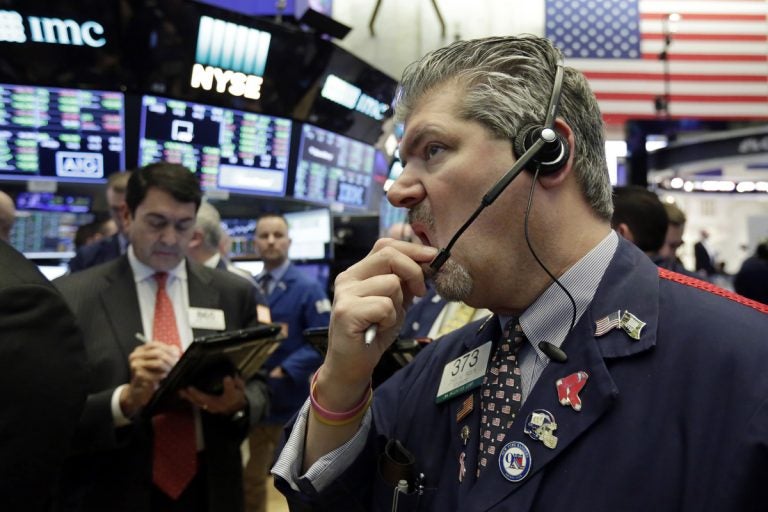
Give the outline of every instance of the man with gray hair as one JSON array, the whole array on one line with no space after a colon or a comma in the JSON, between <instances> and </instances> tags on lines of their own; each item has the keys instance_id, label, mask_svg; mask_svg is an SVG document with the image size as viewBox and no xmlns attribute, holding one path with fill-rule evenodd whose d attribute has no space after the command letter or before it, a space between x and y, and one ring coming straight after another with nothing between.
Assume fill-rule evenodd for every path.
<instances>
[{"instance_id":1,"label":"man with gray hair","mask_svg":"<svg viewBox=\"0 0 768 512\"><path fill-rule=\"evenodd\" d=\"M768 307L655 266L638 248L611 231L612 199L606 164L600 110L583 74L563 64L560 52L546 38L508 36L458 42L431 52L405 70L395 104L396 119L405 123L400 152L404 168L386 196L395 206L408 208L410 224L423 245L392 239L378 240L369 255L337 276L326 359L312 378L311 395L287 430L287 441L273 469L278 487L299 510L458 510L466 511L643 510L763 510L767 502L768 380L766 373ZM409 302L426 292L425 279L433 279L439 295L494 312L490 320L473 322L430 344L409 364L372 392L371 376L382 355L397 338Z\"/></svg>"},{"instance_id":2,"label":"man with gray hair","mask_svg":"<svg viewBox=\"0 0 768 512\"><path fill-rule=\"evenodd\" d=\"M224 231L221 225L221 218L217 209L207 201L203 201L197 212L193 235L188 247L187 256L206 267L229 271L247 280L252 284L256 301L260 307L259 320L265 322L269 322L267 301L251 274L235 266L221 255L219 248Z\"/></svg>"},{"instance_id":3,"label":"man with gray hair","mask_svg":"<svg viewBox=\"0 0 768 512\"><path fill-rule=\"evenodd\" d=\"M15 222L16 211L13 199L9 195L2 191L0 191L0 239L6 242L10 242L10 233Z\"/></svg>"}]
</instances>

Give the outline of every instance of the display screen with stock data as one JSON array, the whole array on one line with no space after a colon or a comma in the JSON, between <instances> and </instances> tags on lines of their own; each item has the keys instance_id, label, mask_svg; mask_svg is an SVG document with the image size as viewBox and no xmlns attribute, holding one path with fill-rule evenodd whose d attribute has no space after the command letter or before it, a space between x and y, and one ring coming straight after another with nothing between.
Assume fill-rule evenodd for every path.
<instances>
[{"instance_id":1,"label":"display screen with stock data","mask_svg":"<svg viewBox=\"0 0 768 512\"><path fill-rule=\"evenodd\" d=\"M368 198L373 181L373 177L376 160L376 151L373 146L305 123L302 127L301 138L293 196L300 199L331 204L336 203L355 208L367 208Z\"/></svg>"},{"instance_id":2,"label":"display screen with stock data","mask_svg":"<svg viewBox=\"0 0 768 512\"><path fill-rule=\"evenodd\" d=\"M281 196L285 194L290 151L292 120L220 107L151 96L143 96L141 109L139 162L141 166L161 160L181 164L199 174L204 190L223 189L262 195Z\"/></svg>"},{"instance_id":3,"label":"display screen with stock data","mask_svg":"<svg viewBox=\"0 0 768 512\"><path fill-rule=\"evenodd\" d=\"M122 93L116 92L41 87L37 86L0 84L0 179L14 179L27 180L41 179L78 182L103 181L108 174L124 169L124 98Z\"/></svg>"}]
</instances>

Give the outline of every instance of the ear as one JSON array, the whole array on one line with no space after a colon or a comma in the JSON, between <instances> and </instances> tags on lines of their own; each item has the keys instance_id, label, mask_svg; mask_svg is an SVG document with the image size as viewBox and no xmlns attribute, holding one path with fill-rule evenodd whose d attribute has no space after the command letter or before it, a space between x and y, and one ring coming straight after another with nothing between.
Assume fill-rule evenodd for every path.
<instances>
[{"instance_id":1,"label":"ear","mask_svg":"<svg viewBox=\"0 0 768 512\"><path fill-rule=\"evenodd\" d=\"M573 165L575 149L575 140L573 131L567 123L560 118L556 118L554 127L555 131L560 134L570 147L570 153L567 161L561 169L553 173L546 176L540 176L538 179L540 185L544 188L552 188L560 186L565 181L567 177L573 173Z\"/></svg>"},{"instance_id":2,"label":"ear","mask_svg":"<svg viewBox=\"0 0 768 512\"><path fill-rule=\"evenodd\" d=\"M615 227L615 231L624 238L633 243L634 243L634 237L632 231L626 223L620 223Z\"/></svg>"},{"instance_id":3,"label":"ear","mask_svg":"<svg viewBox=\"0 0 768 512\"><path fill-rule=\"evenodd\" d=\"M200 247L203 241L203 236L201 231L194 228L192 237L188 245L189 249L194 249Z\"/></svg>"},{"instance_id":4,"label":"ear","mask_svg":"<svg viewBox=\"0 0 768 512\"><path fill-rule=\"evenodd\" d=\"M127 236L130 232L130 227L133 221L133 219L129 209L126 205L122 205L120 209L120 214L123 226Z\"/></svg>"}]
</instances>

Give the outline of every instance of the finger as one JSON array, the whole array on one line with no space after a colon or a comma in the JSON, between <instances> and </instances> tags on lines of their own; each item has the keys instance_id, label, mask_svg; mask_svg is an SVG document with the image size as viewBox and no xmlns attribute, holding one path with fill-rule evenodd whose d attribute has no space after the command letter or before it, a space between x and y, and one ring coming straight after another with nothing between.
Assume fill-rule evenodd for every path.
<instances>
[{"instance_id":1,"label":"finger","mask_svg":"<svg viewBox=\"0 0 768 512\"><path fill-rule=\"evenodd\" d=\"M367 279L376 275L395 274L401 279L409 293L413 295L423 295L426 291L421 264L431 261L437 253L435 248L398 241L388 240L379 240L369 255L359 262L349 268L338 276L335 285L335 289L344 288L347 284Z\"/></svg>"}]
</instances>

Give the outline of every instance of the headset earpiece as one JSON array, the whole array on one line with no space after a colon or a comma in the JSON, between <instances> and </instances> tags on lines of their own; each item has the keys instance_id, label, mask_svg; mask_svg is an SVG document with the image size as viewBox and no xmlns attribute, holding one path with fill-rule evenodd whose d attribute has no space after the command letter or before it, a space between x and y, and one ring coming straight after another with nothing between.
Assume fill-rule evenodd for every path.
<instances>
[{"instance_id":1,"label":"headset earpiece","mask_svg":"<svg viewBox=\"0 0 768 512\"><path fill-rule=\"evenodd\" d=\"M551 142L546 142L542 148L533 156L526 167L527 171L534 172L538 166L540 176L544 176L556 173L564 166L568 159L570 154L569 145L562 135L554 131L555 135L555 139ZM541 133L545 128L539 125L527 125L520 130L514 141L513 146L516 158L520 158L535 142L541 135Z\"/></svg>"}]
</instances>

